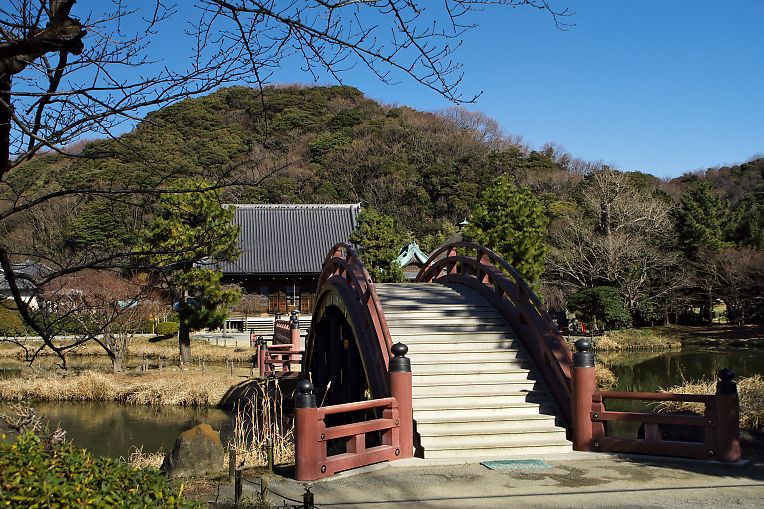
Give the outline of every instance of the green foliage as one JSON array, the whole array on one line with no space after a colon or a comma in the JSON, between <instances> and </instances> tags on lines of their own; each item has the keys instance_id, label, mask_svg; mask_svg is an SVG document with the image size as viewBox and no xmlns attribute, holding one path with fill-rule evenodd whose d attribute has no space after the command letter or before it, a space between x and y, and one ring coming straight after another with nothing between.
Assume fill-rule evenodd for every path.
<instances>
[{"instance_id":1,"label":"green foliage","mask_svg":"<svg viewBox=\"0 0 764 509\"><path fill-rule=\"evenodd\" d=\"M311 156L311 161L316 162L322 162L326 154L351 142L350 137L343 133L326 132L319 135L312 141L308 145Z\"/></svg>"},{"instance_id":2,"label":"green foliage","mask_svg":"<svg viewBox=\"0 0 764 509\"><path fill-rule=\"evenodd\" d=\"M164 194L160 200L160 209L154 222L147 231L144 239L146 256L163 271L177 296L179 320L192 329L219 326L224 319L229 309L239 298L239 290L224 288L220 283L220 273L194 265L203 263L207 266L235 258L238 254L237 244L239 228L231 223L235 210L221 206L221 193L217 190L208 190L209 184L200 180L187 179L177 183L177 189L194 190Z\"/></svg>"},{"instance_id":3,"label":"green foliage","mask_svg":"<svg viewBox=\"0 0 764 509\"><path fill-rule=\"evenodd\" d=\"M124 202L105 200L96 200L87 207L84 213L70 223L66 234L67 240L75 249L106 250L119 249L129 245L134 242L136 233L126 219L130 217L127 206Z\"/></svg>"},{"instance_id":4,"label":"green foliage","mask_svg":"<svg viewBox=\"0 0 764 509\"><path fill-rule=\"evenodd\" d=\"M12 442L0 438L0 507L47 508L67 508L71 507L104 508L120 507L125 508L193 508L202 506L185 498L180 489L170 487L163 476L154 470L144 469L134 469L117 460L101 457L95 457L83 449L76 449L69 444L47 451L38 436L30 431L20 435Z\"/></svg>"},{"instance_id":5,"label":"green foliage","mask_svg":"<svg viewBox=\"0 0 764 509\"><path fill-rule=\"evenodd\" d=\"M371 276L372 280L379 283L390 282L400 282L404 280L402 269L395 260L404 241L404 237L397 229L392 217L382 214L371 208L364 208L359 215L357 228L351 235L349 240L357 246L359 254Z\"/></svg>"},{"instance_id":6,"label":"green foliage","mask_svg":"<svg viewBox=\"0 0 764 509\"><path fill-rule=\"evenodd\" d=\"M31 332L23 320L15 305L12 301L7 301L0 303L0 336L8 337L13 336L24 336Z\"/></svg>"},{"instance_id":7,"label":"green foliage","mask_svg":"<svg viewBox=\"0 0 764 509\"><path fill-rule=\"evenodd\" d=\"M179 329L179 322L162 321L157 323L155 330L156 335L161 336L168 336L173 335L178 333Z\"/></svg>"},{"instance_id":8,"label":"green foliage","mask_svg":"<svg viewBox=\"0 0 764 509\"><path fill-rule=\"evenodd\" d=\"M175 275L175 284L185 290L186 298L180 301L178 307L179 316L191 330L220 327L228 315L229 311L241 298L240 290L236 287L224 287L220 282L222 274L218 271L196 268L186 271L180 272Z\"/></svg>"},{"instance_id":9,"label":"green foliage","mask_svg":"<svg viewBox=\"0 0 764 509\"><path fill-rule=\"evenodd\" d=\"M489 247L506 259L531 284L537 283L544 269L544 262L547 250L544 240L548 223L546 212L542 204L527 187L517 188L508 177L502 176L488 189L474 209L465 233L468 238Z\"/></svg>"},{"instance_id":10,"label":"green foliage","mask_svg":"<svg viewBox=\"0 0 764 509\"><path fill-rule=\"evenodd\" d=\"M631 317L625 305L622 297L616 288L609 286L599 286L601 287L588 288L580 290L569 298L568 304L578 317L588 323L602 323L608 329L627 327L631 324Z\"/></svg>"},{"instance_id":11,"label":"green foliage","mask_svg":"<svg viewBox=\"0 0 764 509\"><path fill-rule=\"evenodd\" d=\"M689 254L695 254L704 248L718 251L724 246L723 241L722 229L724 220L724 210L720 199L713 191L709 183L701 180L697 180L689 186L682 196L678 217L678 222L680 238L680 242L685 252Z\"/></svg>"}]
</instances>

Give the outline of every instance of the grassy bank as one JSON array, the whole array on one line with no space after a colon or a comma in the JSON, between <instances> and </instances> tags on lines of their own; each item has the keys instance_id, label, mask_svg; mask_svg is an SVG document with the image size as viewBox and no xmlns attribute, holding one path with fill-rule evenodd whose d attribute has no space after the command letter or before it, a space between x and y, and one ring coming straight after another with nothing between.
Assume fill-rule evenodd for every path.
<instances>
[{"instance_id":1,"label":"grassy bank","mask_svg":"<svg viewBox=\"0 0 764 509\"><path fill-rule=\"evenodd\" d=\"M162 358L168 362L177 364L179 360L179 352L177 338L159 339L147 336L136 336L128 344L128 355L134 357ZM245 362L249 361L252 355L256 353L254 348L236 348L232 346L215 345L203 340L192 340L191 350L194 361L217 362L223 362L230 360ZM32 352L41 345L40 339L20 339L24 347L10 342L0 342L0 358L12 358L23 359L25 355L25 347ZM104 351L97 343L91 342L74 348L67 353L67 357L107 357ZM53 353L48 350L41 352L41 356L49 356Z\"/></svg>"},{"instance_id":2,"label":"grassy bank","mask_svg":"<svg viewBox=\"0 0 764 509\"><path fill-rule=\"evenodd\" d=\"M740 424L741 428L764 430L764 378L760 374L738 380L738 390L740 401ZM716 382L703 380L699 382L689 382L682 385L669 388L667 392L687 394L715 394ZM658 407L659 411L668 412L688 411L702 415L704 410L704 405L700 403L670 402L661 402Z\"/></svg>"},{"instance_id":3,"label":"grassy bank","mask_svg":"<svg viewBox=\"0 0 764 509\"><path fill-rule=\"evenodd\" d=\"M677 330L672 327L653 327L651 328L638 328L609 331L598 337L595 337L594 345L599 350L604 350L623 351L636 349L637 350L677 350L681 349L681 337L677 334Z\"/></svg>"},{"instance_id":4,"label":"grassy bank","mask_svg":"<svg viewBox=\"0 0 764 509\"><path fill-rule=\"evenodd\" d=\"M600 336L594 336L595 349L607 351L650 351L679 350L683 344L699 344L721 346L764 346L764 326L758 325L747 325L716 324L700 326L689 326L675 325L625 329L606 332ZM577 338L571 337L571 343Z\"/></svg>"},{"instance_id":5,"label":"grassy bank","mask_svg":"<svg viewBox=\"0 0 764 509\"><path fill-rule=\"evenodd\" d=\"M237 376L232 376L224 371L200 373L165 369L162 374L157 371L138 374L110 374L93 371L86 371L72 374L52 372L38 375L0 380L0 399L12 402L54 401L63 402L112 401L128 404L149 405L217 406L230 387L242 379Z\"/></svg>"}]
</instances>

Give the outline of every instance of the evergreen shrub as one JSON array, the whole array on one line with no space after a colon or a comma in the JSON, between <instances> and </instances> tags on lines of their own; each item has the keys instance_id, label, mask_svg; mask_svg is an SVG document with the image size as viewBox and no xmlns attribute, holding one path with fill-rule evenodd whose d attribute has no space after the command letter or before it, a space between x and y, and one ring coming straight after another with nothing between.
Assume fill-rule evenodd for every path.
<instances>
[{"instance_id":1,"label":"evergreen shrub","mask_svg":"<svg viewBox=\"0 0 764 509\"><path fill-rule=\"evenodd\" d=\"M172 335L178 333L179 329L179 322L163 321L165 322L158 322L156 329L156 334L159 336Z\"/></svg>"},{"instance_id":2,"label":"evergreen shrub","mask_svg":"<svg viewBox=\"0 0 764 509\"><path fill-rule=\"evenodd\" d=\"M135 469L115 459L94 456L86 450L74 448L71 444L65 444L50 450L44 446L39 436L32 432L27 432L18 436L14 441L0 440L0 507L49 508L68 508L72 507L93 508L200 508L199 504L183 497L182 488L172 488L158 471L150 469Z\"/></svg>"}]
</instances>

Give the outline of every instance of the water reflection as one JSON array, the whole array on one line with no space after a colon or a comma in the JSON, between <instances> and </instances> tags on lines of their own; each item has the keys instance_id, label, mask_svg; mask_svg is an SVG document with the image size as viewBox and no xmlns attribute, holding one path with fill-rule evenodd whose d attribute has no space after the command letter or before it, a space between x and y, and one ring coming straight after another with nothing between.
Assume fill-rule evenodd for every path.
<instances>
[{"instance_id":1,"label":"water reflection","mask_svg":"<svg viewBox=\"0 0 764 509\"><path fill-rule=\"evenodd\" d=\"M73 441L76 446L86 448L95 454L113 457L127 457L132 446L143 447L143 452L170 451L178 434L202 422L209 423L213 428L221 433L221 440L226 443L231 433L233 425L231 414L221 410L209 408L189 408L165 406L154 407L101 402L92 403L42 403L35 406L40 414L50 421L52 426L58 424L67 431L67 438ZM8 405L0 405L0 414L8 411Z\"/></svg>"}]
</instances>

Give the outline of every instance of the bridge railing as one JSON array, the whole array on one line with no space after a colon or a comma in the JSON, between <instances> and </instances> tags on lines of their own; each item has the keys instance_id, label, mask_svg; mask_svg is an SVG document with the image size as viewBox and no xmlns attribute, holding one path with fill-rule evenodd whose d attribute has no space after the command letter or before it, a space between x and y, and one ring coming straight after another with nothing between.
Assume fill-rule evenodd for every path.
<instances>
[{"instance_id":1,"label":"bridge railing","mask_svg":"<svg viewBox=\"0 0 764 509\"><path fill-rule=\"evenodd\" d=\"M456 242L441 247L432 254L417 276L418 282L455 282L471 286L491 302L514 329L546 382L567 426L571 421L571 401L570 368L572 359L570 350L541 302L519 273L500 256L484 246L469 242Z\"/></svg>"},{"instance_id":2,"label":"bridge railing","mask_svg":"<svg viewBox=\"0 0 764 509\"><path fill-rule=\"evenodd\" d=\"M289 320L276 320L274 326L274 333L272 345L261 339L258 346L258 366L261 377L299 372L304 352L300 348L300 326L297 312L293 311Z\"/></svg>"},{"instance_id":3,"label":"bridge railing","mask_svg":"<svg viewBox=\"0 0 764 509\"><path fill-rule=\"evenodd\" d=\"M318 290L332 277L342 277L354 293L354 298L365 310L363 327L376 336L385 366L389 364L392 340L376 289L367 270L357 253L349 244L339 243L333 247L325 259L323 269L319 279Z\"/></svg>"},{"instance_id":4,"label":"bridge railing","mask_svg":"<svg viewBox=\"0 0 764 509\"><path fill-rule=\"evenodd\" d=\"M715 395L676 394L663 392L620 392L596 390L594 358L589 340L583 339L576 342L577 351L574 355L573 368L574 449L582 451L636 453L735 462L741 459L739 436L739 400L733 372L727 369L720 370ZM704 408L703 415L698 415L606 410L607 400L636 401L676 401L702 404ZM625 422L638 423L640 427L636 437L619 437L609 435L608 423Z\"/></svg>"},{"instance_id":5,"label":"bridge railing","mask_svg":"<svg viewBox=\"0 0 764 509\"><path fill-rule=\"evenodd\" d=\"M413 445L412 379L409 359L405 357L407 347L399 343L392 347L393 357L390 361L389 375L391 390L391 397L349 403L324 407L317 407L313 386L308 380L302 380L297 387L298 392L295 401L295 479L303 481L310 481L333 475L337 472L385 461L413 457ZM326 417L355 414L368 411L381 416L373 419L332 426L327 424ZM381 434L380 444L367 447L367 434ZM338 453L330 454L329 443L338 441L345 442Z\"/></svg>"}]
</instances>

